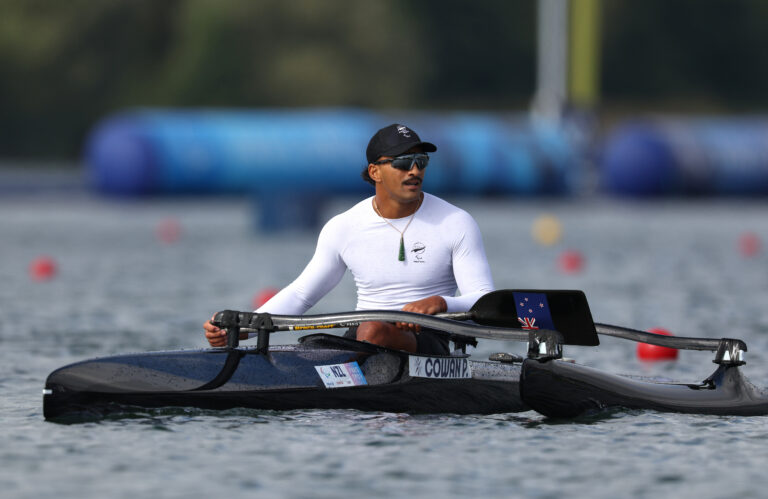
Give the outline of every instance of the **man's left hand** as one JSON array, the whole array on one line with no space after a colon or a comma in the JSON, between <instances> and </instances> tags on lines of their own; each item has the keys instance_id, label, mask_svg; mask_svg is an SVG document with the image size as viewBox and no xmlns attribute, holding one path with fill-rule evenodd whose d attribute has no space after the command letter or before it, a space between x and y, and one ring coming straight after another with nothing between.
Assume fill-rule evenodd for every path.
<instances>
[{"instance_id":1,"label":"man's left hand","mask_svg":"<svg viewBox=\"0 0 768 499\"><path fill-rule=\"evenodd\" d=\"M403 307L402 311L431 315L447 311L447 305L444 299L440 296L435 295L430 297L407 304ZM412 330L418 333L421 329L421 325L416 324L399 322L395 324L399 328Z\"/></svg>"}]
</instances>

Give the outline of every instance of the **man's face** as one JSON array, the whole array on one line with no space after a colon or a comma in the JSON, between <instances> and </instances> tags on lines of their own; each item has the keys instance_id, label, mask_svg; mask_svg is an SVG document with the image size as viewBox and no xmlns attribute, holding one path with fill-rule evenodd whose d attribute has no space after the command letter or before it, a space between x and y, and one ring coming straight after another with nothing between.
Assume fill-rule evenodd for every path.
<instances>
[{"instance_id":1,"label":"man's face","mask_svg":"<svg viewBox=\"0 0 768 499\"><path fill-rule=\"evenodd\" d=\"M405 203L409 202L418 201L420 198L425 170L421 170L414 164L412 164L410 170L406 171L394 168L389 162L384 164L369 166L369 173L376 183L378 188L382 189L394 200ZM421 147L414 147L403 154L423 153ZM383 156L377 161L382 161L392 159L392 157Z\"/></svg>"}]
</instances>

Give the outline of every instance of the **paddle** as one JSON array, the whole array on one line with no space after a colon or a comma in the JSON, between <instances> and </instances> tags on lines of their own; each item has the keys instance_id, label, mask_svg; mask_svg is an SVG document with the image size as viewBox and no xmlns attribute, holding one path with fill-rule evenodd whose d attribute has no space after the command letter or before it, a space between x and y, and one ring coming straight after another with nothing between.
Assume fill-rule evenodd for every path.
<instances>
[{"instance_id":1,"label":"paddle","mask_svg":"<svg viewBox=\"0 0 768 499\"><path fill-rule=\"evenodd\" d=\"M258 348L267 349L269 332L290 330L295 331L356 326L363 322L376 321L413 323L460 337L518 341L534 344L557 341L562 344L592 346L599 344L585 295L580 291L500 290L483 295L468 312L452 314L428 315L399 311L363 311L328 314L296 316L263 314L245 312L225 311L217 313L213 321L215 325L229 330L228 347L237 347L237 336L231 333L236 329L251 332L263 332L267 334L260 334ZM477 324L468 324L460 321L474 320Z\"/></svg>"}]
</instances>

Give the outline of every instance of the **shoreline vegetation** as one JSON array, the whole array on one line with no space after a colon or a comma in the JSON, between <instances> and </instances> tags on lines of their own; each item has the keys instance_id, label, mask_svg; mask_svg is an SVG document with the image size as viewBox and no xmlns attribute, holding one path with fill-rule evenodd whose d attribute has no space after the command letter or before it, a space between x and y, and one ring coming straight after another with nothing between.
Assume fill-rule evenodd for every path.
<instances>
[{"instance_id":1,"label":"shoreline vegetation","mask_svg":"<svg viewBox=\"0 0 768 499\"><path fill-rule=\"evenodd\" d=\"M211 107L240 109L331 107L376 109L529 111L536 88L536 2L433 0L369 3L337 0L292 2L233 0L218 4L197 0L118 0L106 3L77 0L59 3L18 0L2 0L3 21L0 25L0 66L8 77L0 79L0 158L60 158L74 161L80 157L85 138L97 121L118 111L140 107L189 108ZM594 111L603 127L625 116L648 112L683 113L765 113L768 108L763 89L768 87L768 53L760 49L768 44L768 3L758 0L732 0L725 9L720 2L650 0L641 4L628 0L601 1L600 104Z\"/></svg>"}]
</instances>

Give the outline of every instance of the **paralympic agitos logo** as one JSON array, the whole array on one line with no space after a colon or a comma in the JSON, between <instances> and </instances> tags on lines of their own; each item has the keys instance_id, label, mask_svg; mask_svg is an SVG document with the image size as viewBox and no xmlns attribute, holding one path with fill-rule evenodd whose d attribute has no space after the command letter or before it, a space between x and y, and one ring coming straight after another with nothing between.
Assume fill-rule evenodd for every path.
<instances>
[{"instance_id":1,"label":"paralympic agitos logo","mask_svg":"<svg viewBox=\"0 0 768 499\"><path fill-rule=\"evenodd\" d=\"M423 257L426 247L423 243L419 242L415 242L412 247L411 251L414 255L414 262L420 263L424 263Z\"/></svg>"}]
</instances>

